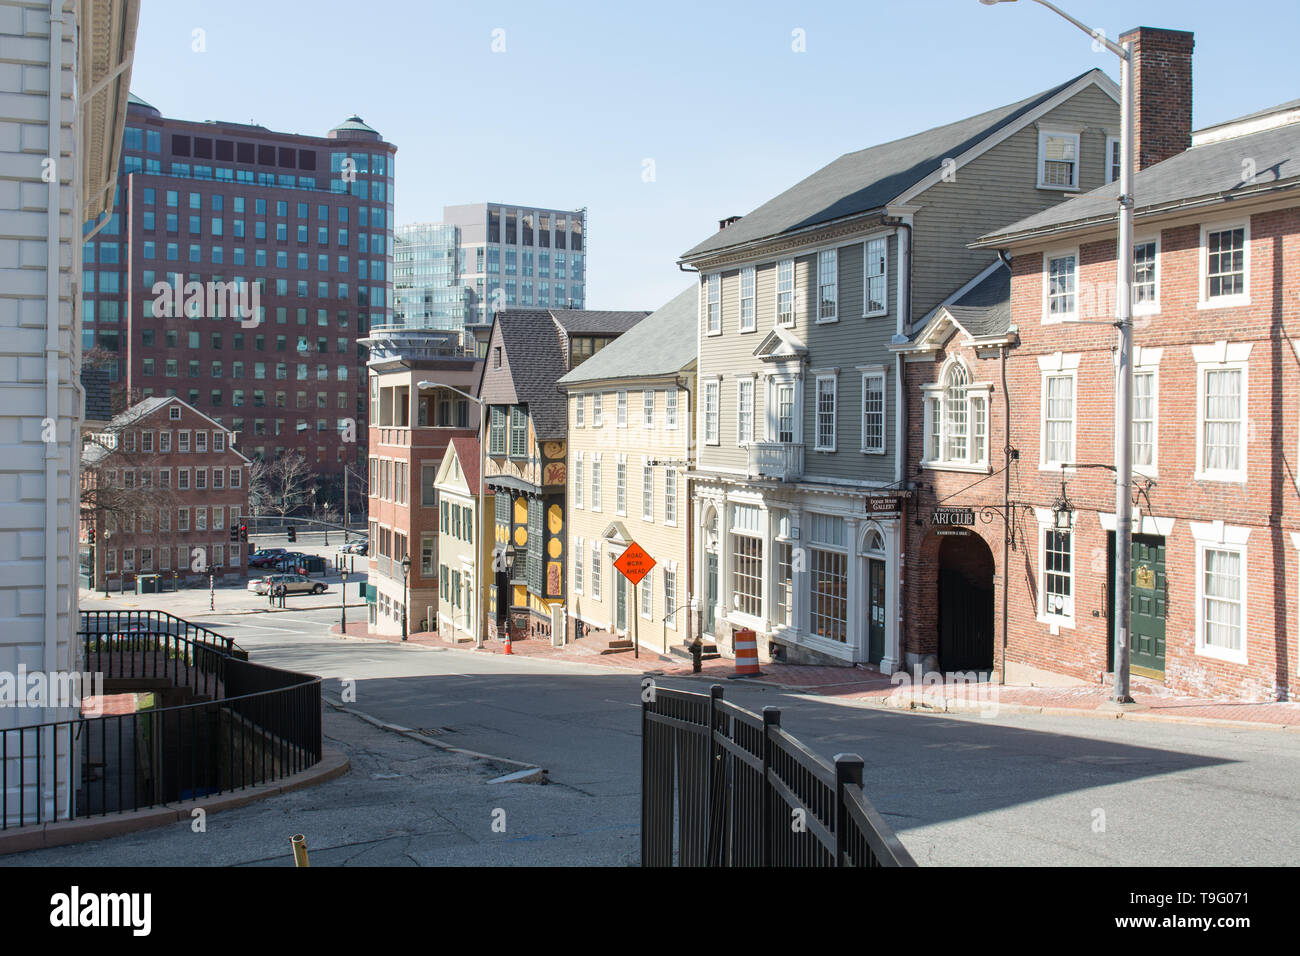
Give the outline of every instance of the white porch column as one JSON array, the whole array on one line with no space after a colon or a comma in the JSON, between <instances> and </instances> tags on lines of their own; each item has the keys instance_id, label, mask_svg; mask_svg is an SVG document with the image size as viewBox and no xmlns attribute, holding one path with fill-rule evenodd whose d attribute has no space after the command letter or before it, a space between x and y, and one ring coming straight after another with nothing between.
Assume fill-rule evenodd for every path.
<instances>
[{"instance_id":1,"label":"white porch column","mask_svg":"<svg viewBox=\"0 0 1300 956\"><path fill-rule=\"evenodd\" d=\"M905 568L905 550L906 532L901 517L882 524L886 535L886 609L885 613L886 627L884 653L879 666L883 674L893 674L899 667L901 656L901 644L900 623L902 615L901 601L902 597L901 583Z\"/></svg>"},{"instance_id":2,"label":"white porch column","mask_svg":"<svg viewBox=\"0 0 1300 956\"><path fill-rule=\"evenodd\" d=\"M844 518L847 550L846 573L847 580L846 631L847 642L852 650L852 660L866 659L864 634L865 635L863 607L863 580L866 565L859 555L860 548L858 539L859 519L851 515Z\"/></svg>"},{"instance_id":3,"label":"white porch column","mask_svg":"<svg viewBox=\"0 0 1300 956\"><path fill-rule=\"evenodd\" d=\"M773 597L774 563L772 559L773 541L771 514L765 501L759 511L759 532L762 543L761 570L761 579L763 583L760 614L765 632L771 634L775 603Z\"/></svg>"},{"instance_id":4,"label":"white porch column","mask_svg":"<svg viewBox=\"0 0 1300 956\"><path fill-rule=\"evenodd\" d=\"M718 607L715 617L715 640L719 637L720 624L722 620L728 618L732 609L731 579L730 570L732 560L730 538L730 509L728 499L724 496L718 503L718 527L719 531L718 550Z\"/></svg>"}]
</instances>

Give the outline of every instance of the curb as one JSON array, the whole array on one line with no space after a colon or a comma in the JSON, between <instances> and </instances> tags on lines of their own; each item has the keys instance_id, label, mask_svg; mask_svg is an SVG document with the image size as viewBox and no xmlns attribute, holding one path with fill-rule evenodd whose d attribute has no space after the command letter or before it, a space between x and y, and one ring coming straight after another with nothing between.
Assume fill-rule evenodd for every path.
<instances>
[{"instance_id":1,"label":"curb","mask_svg":"<svg viewBox=\"0 0 1300 956\"><path fill-rule=\"evenodd\" d=\"M384 721L369 714L350 707L335 699L322 695L323 702L332 709L358 718L380 729L398 734L421 743L435 747L441 750L516 768L516 772L547 774L546 770L537 765L453 746L422 735L410 728Z\"/></svg>"},{"instance_id":2,"label":"curb","mask_svg":"<svg viewBox=\"0 0 1300 956\"><path fill-rule=\"evenodd\" d=\"M350 770L350 763L345 753L325 747L320 761L312 767L279 781L186 802L178 806L170 805L104 816L30 825L0 833L0 855L100 840L159 827L191 819L196 808L212 813L239 808L271 797L322 784L342 776Z\"/></svg>"}]
</instances>

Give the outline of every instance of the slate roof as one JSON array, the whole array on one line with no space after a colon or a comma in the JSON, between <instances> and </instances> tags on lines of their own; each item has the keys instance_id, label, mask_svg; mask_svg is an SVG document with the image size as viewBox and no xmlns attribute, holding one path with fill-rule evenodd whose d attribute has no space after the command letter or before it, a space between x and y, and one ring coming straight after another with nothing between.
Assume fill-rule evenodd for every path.
<instances>
[{"instance_id":1,"label":"slate roof","mask_svg":"<svg viewBox=\"0 0 1300 956\"><path fill-rule=\"evenodd\" d=\"M883 207L917 183L942 168L943 159L958 156L1084 78L1094 75L1109 85L1110 81L1101 70L1092 70L1024 100L901 139L844 155L686 252L681 258L688 261L701 255Z\"/></svg>"},{"instance_id":2,"label":"slate roof","mask_svg":"<svg viewBox=\"0 0 1300 956\"><path fill-rule=\"evenodd\" d=\"M996 269L981 282L952 303L943 307L952 315L971 336L979 337L1006 333L1011 324L1010 295L1010 271L1004 267Z\"/></svg>"},{"instance_id":3,"label":"slate roof","mask_svg":"<svg viewBox=\"0 0 1300 956\"><path fill-rule=\"evenodd\" d=\"M1196 146L1134 175L1135 221L1162 211L1168 207L1191 200L1224 197L1231 192L1292 183L1300 176L1300 123ZM1117 221L1119 182L1113 182L981 237L972 247L995 247L1005 242ZM1249 185L1243 178L1243 160L1247 156L1255 162L1255 181Z\"/></svg>"},{"instance_id":4,"label":"slate roof","mask_svg":"<svg viewBox=\"0 0 1300 956\"><path fill-rule=\"evenodd\" d=\"M142 400L112 418L109 422L108 430L117 430L125 427L147 416L163 406L173 401L182 401L175 397L154 396Z\"/></svg>"},{"instance_id":5,"label":"slate roof","mask_svg":"<svg viewBox=\"0 0 1300 956\"><path fill-rule=\"evenodd\" d=\"M108 370L104 369L83 368L80 372L80 383L85 393L83 415L84 421L107 423L113 418L111 396L111 383Z\"/></svg>"},{"instance_id":6,"label":"slate roof","mask_svg":"<svg viewBox=\"0 0 1300 956\"><path fill-rule=\"evenodd\" d=\"M467 485L474 494L478 494L481 488L479 465L479 438L472 436L451 436L450 444L454 449Z\"/></svg>"},{"instance_id":7,"label":"slate roof","mask_svg":"<svg viewBox=\"0 0 1300 956\"><path fill-rule=\"evenodd\" d=\"M495 321L507 356L517 401L528 406L538 441L563 438L567 431L567 414L566 399L556 388L556 383L568 370L568 357L561 339L561 326L570 334L619 335L645 318L648 313L580 310L523 310L498 311ZM489 374L488 363L484 363L483 377ZM482 380L479 391L483 392Z\"/></svg>"},{"instance_id":8,"label":"slate roof","mask_svg":"<svg viewBox=\"0 0 1300 956\"><path fill-rule=\"evenodd\" d=\"M602 380L670 375L681 371L698 358L698 288L693 283L666 304L637 323L634 327L559 379L561 385Z\"/></svg>"}]
</instances>

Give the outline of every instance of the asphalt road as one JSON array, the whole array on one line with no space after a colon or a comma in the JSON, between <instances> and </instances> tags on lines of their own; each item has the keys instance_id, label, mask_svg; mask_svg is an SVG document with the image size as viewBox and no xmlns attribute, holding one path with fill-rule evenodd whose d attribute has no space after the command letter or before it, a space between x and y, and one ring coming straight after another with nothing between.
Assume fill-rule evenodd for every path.
<instances>
[{"instance_id":1,"label":"asphalt road","mask_svg":"<svg viewBox=\"0 0 1300 956\"><path fill-rule=\"evenodd\" d=\"M866 793L920 863L935 865L1168 865L1294 864L1300 857L1300 734L1130 721L1009 715L993 718L937 716L886 711L745 684L727 685L726 698L756 711L768 703L782 708L784 728L823 756L855 751L866 760ZM390 722L432 731L449 744L547 767L552 781L582 794L603 820L635 825L639 811L639 673L598 666L343 639L325 632L337 616L330 611L305 611L291 615L194 616L235 639L259 660L323 675L330 697L352 688L357 709ZM664 686L703 691L707 683L688 678L661 680Z\"/></svg>"}]
</instances>

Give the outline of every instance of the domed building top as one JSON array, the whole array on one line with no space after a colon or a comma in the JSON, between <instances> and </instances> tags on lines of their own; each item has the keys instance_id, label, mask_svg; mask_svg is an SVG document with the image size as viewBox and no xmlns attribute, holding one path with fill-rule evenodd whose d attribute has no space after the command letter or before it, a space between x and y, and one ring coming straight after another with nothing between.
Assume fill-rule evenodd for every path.
<instances>
[{"instance_id":1,"label":"domed building top","mask_svg":"<svg viewBox=\"0 0 1300 956\"><path fill-rule=\"evenodd\" d=\"M128 98L128 106L134 106L142 108L149 111L154 115L161 116L160 111L155 107L133 93L129 93Z\"/></svg>"},{"instance_id":2,"label":"domed building top","mask_svg":"<svg viewBox=\"0 0 1300 956\"><path fill-rule=\"evenodd\" d=\"M378 132L368 125L357 115L353 114L342 123L330 130L328 134L329 138L342 139L352 139L381 140L381 136Z\"/></svg>"}]
</instances>

